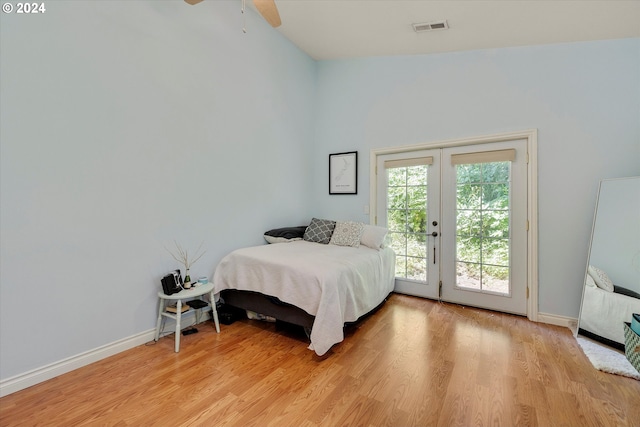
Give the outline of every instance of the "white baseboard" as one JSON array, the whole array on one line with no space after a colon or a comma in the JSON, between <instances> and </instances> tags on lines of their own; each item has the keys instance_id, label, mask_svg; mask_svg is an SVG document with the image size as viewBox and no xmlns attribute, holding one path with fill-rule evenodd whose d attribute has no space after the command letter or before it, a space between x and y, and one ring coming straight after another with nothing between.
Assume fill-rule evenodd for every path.
<instances>
[{"instance_id":1,"label":"white baseboard","mask_svg":"<svg viewBox=\"0 0 640 427\"><path fill-rule=\"evenodd\" d=\"M574 328L577 323L577 319L568 317L551 314L545 313L538 313L537 321L543 323L551 324L553 325L566 327L570 329Z\"/></svg>"},{"instance_id":2,"label":"white baseboard","mask_svg":"<svg viewBox=\"0 0 640 427\"><path fill-rule=\"evenodd\" d=\"M154 340L155 336L155 328L114 342L62 360L0 381L0 397L5 396L90 364L127 350ZM175 324L171 319L167 319L161 337L174 332ZM189 327L195 323L195 316L188 316L181 325L181 329ZM208 311L203 313L200 318L200 323L207 321L211 318Z\"/></svg>"},{"instance_id":3,"label":"white baseboard","mask_svg":"<svg viewBox=\"0 0 640 427\"><path fill-rule=\"evenodd\" d=\"M82 367L129 349L153 340L155 335L155 328L114 342L62 360L0 381L0 397L2 397Z\"/></svg>"}]
</instances>

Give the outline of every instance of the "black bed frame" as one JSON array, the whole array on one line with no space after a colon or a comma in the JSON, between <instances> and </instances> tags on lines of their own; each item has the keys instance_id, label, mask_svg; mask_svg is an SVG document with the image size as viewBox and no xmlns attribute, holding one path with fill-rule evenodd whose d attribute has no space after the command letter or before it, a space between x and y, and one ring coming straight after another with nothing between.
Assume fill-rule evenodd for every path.
<instances>
[{"instance_id":1,"label":"black bed frame","mask_svg":"<svg viewBox=\"0 0 640 427\"><path fill-rule=\"evenodd\" d=\"M221 296L225 304L244 310L254 311L253 312L272 317L278 320L311 329L311 328L316 317L307 313L303 310L293 305L280 301L278 298L251 291L241 291L230 289L221 291Z\"/></svg>"},{"instance_id":2,"label":"black bed frame","mask_svg":"<svg viewBox=\"0 0 640 427\"><path fill-rule=\"evenodd\" d=\"M310 331L314 322L315 316L309 314L300 308L291 304L280 301L278 298L251 291L243 291L228 289L222 291L220 295L224 303L234 307L272 317L280 321L300 326ZM353 322L347 322L345 326L353 325L359 322L371 314L375 313L387 301L388 295L379 305Z\"/></svg>"},{"instance_id":3,"label":"black bed frame","mask_svg":"<svg viewBox=\"0 0 640 427\"><path fill-rule=\"evenodd\" d=\"M611 347L615 348L624 352L625 350L625 345L593 333L580 328L578 331L578 334L583 335L589 338L600 342Z\"/></svg>"}]
</instances>

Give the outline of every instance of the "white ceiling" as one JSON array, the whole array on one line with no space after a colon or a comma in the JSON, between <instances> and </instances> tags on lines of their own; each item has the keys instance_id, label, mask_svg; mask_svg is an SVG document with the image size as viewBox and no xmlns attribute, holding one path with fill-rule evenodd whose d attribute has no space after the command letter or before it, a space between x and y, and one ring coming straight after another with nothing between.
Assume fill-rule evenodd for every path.
<instances>
[{"instance_id":1,"label":"white ceiling","mask_svg":"<svg viewBox=\"0 0 640 427\"><path fill-rule=\"evenodd\" d=\"M283 23L277 30L316 60L373 56L406 55L569 42L634 37L640 37L640 0L443 0L275 0ZM415 34L411 23L447 20L450 29Z\"/></svg>"}]
</instances>

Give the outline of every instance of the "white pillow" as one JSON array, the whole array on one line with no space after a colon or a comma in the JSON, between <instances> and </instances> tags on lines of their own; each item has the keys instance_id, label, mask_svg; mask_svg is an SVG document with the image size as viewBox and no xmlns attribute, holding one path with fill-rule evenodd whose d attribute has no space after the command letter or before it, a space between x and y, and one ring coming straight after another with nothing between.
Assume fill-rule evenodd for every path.
<instances>
[{"instance_id":1,"label":"white pillow","mask_svg":"<svg viewBox=\"0 0 640 427\"><path fill-rule=\"evenodd\" d=\"M585 282L586 286L596 288L597 286L593 278L590 274L587 274L587 276Z\"/></svg>"},{"instance_id":2,"label":"white pillow","mask_svg":"<svg viewBox=\"0 0 640 427\"><path fill-rule=\"evenodd\" d=\"M361 237L360 242L361 244L373 249L379 250L383 246L388 229L383 227L365 224L364 225L364 230Z\"/></svg>"},{"instance_id":3,"label":"white pillow","mask_svg":"<svg viewBox=\"0 0 640 427\"><path fill-rule=\"evenodd\" d=\"M589 264L588 273L591 276L598 287L609 292L614 292L614 285L613 283L604 271Z\"/></svg>"},{"instance_id":4,"label":"white pillow","mask_svg":"<svg viewBox=\"0 0 640 427\"><path fill-rule=\"evenodd\" d=\"M329 244L344 246L359 247L364 228L364 224L356 222L348 221L343 222L341 221L337 221L332 235Z\"/></svg>"}]
</instances>

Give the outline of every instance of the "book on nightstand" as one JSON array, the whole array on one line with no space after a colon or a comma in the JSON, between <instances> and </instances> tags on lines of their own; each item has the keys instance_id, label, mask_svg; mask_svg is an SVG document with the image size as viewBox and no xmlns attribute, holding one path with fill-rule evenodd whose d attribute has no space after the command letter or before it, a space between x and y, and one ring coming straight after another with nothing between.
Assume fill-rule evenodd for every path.
<instances>
[{"instance_id":1,"label":"book on nightstand","mask_svg":"<svg viewBox=\"0 0 640 427\"><path fill-rule=\"evenodd\" d=\"M198 309L203 308L208 306L208 302L196 299L195 300L187 301L186 304L195 309Z\"/></svg>"},{"instance_id":2,"label":"book on nightstand","mask_svg":"<svg viewBox=\"0 0 640 427\"><path fill-rule=\"evenodd\" d=\"M176 305L170 305L165 308L166 311L172 313L177 313L177 309ZM184 312L189 310L191 308L186 304L182 304L181 309L181 313L185 313Z\"/></svg>"}]
</instances>

